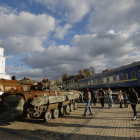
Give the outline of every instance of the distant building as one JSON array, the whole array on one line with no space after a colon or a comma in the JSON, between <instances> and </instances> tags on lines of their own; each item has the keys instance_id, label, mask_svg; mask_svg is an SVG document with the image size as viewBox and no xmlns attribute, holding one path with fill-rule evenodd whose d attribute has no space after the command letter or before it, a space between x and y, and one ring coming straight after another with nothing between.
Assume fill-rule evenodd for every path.
<instances>
[{"instance_id":1,"label":"distant building","mask_svg":"<svg viewBox=\"0 0 140 140\"><path fill-rule=\"evenodd\" d=\"M7 75L5 71L5 61L6 57L2 56L4 55L4 48L1 48L1 43L0 46L0 79L11 79L10 75Z\"/></svg>"},{"instance_id":2,"label":"distant building","mask_svg":"<svg viewBox=\"0 0 140 140\"><path fill-rule=\"evenodd\" d=\"M55 85L59 87L61 90L62 88L62 80L63 79L59 78L55 80Z\"/></svg>"},{"instance_id":3,"label":"distant building","mask_svg":"<svg viewBox=\"0 0 140 140\"><path fill-rule=\"evenodd\" d=\"M78 90L79 89L78 80L81 79L78 75L72 75L74 76L69 76L68 80L66 81L64 81L62 85L64 86L61 86L65 89L72 90Z\"/></svg>"}]
</instances>

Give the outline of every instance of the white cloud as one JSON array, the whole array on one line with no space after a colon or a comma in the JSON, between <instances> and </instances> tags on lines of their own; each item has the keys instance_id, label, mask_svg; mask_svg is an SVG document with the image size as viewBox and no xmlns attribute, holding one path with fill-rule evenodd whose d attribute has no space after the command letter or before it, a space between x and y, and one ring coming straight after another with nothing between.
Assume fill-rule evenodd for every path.
<instances>
[{"instance_id":1,"label":"white cloud","mask_svg":"<svg viewBox=\"0 0 140 140\"><path fill-rule=\"evenodd\" d=\"M110 30L106 32L108 33L106 34L115 34L114 30Z\"/></svg>"},{"instance_id":2,"label":"white cloud","mask_svg":"<svg viewBox=\"0 0 140 140\"><path fill-rule=\"evenodd\" d=\"M91 9L90 5L91 1L81 0L62 0L61 3L63 3L64 7L66 7L65 10L67 11L65 15L67 21L73 23L81 21L84 16L88 13L89 13Z\"/></svg>"},{"instance_id":3,"label":"white cloud","mask_svg":"<svg viewBox=\"0 0 140 140\"><path fill-rule=\"evenodd\" d=\"M22 61L27 65L35 69L37 68L46 69L46 68L53 72L55 70L55 74L51 77L58 78L63 74L61 73L66 72L71 75L77 73L79 69L89 68L90 66L94 66L97 72L101 72L103 69L108 68L113 68L117 66L124 65L131 62L135 61L135 59L138 60L139 56L138 54L138 57L133 55L137 50L137 48L134 48L131 42L127 42L127 38L123 37L123 32L122 34L118 33L112 34L105 33L101 32L103 33L88 35L90 34L80 35L75 35L72 42L73 46L74 47L71 47L67 45L62 45L58 46L54 45L50 45L45 51L38 53L34 53L28 56L26 56L20 61ZM129 59L125 58L129 56Z\"/></svg>"},{"instance_id":4,"label":"white cloud","mask_svg":"<svg viewBox=\"0 0 140 140\"><path fill-rule=\"evenodd\" d=\"M103 1L105 0L103 0L96 2L94 6L94 10L92 13L89 18L89 23L87 27L90 32L97 32L99 31L108 29L108 28L112 30L112 29L116 31L117 32L121 31L125 31L131 34L132 34L138 30L140 29L140 14L139 16L140 10L140 1L135 0L133 1L123 0L119 0L115 1L109 0Z\"/></svg>"},{"instance_id":5,"label":"white cloud","mask_svg":"<svg viewBox=\"0 0 140 140\"><path fill-rule=\"evenodd\" d=\"M64 27L60 26L55 29L56 30L54 36L55 37L59 38L60 39L64 39L64 36L67 35L69 29L73 27L69 24L66 24Z\"/></svg>"},{"instance_id":6,"label":"white cloud","mask_svg":"<svg viewBox=\"0 0 140 140\"><path fill-rule=\"evenodd\" d=\"M23 77L27 77L33 80L41 80L44 78L41 79L41 78L43 75L42 70L40 69L32 69L26 70L19 67L17 68L10 68L13 70L8 71L8 75L9 73L12 77L13 76L17 77L15 78L19 80L23 79ZM40 76L40 79L39 77Z\"/></svg>"},{"instance_id":7,"label":"white cloud","mask_svg":"<svg viewBox=\"0 0 140 140\"><path fill-rule=\"evenodd\" d=\"M0 42L2 43L2 47L5 48L5 53L8 54L22 54L22 53L38 51L39 52L44 51L44 48L42 44L47 40L51 32L53 32L55 28L55 18L52 17L52 16L45 14L41 14L37 15L27 12L21 11L23 12L18 13L13 9L7 6L1 6L0 9L0 38L1 38Z\"/></svg>"},{"instance_id":8,"label":"white cloud","mask_svg":"<svg viewBox=\"0 0 140 140\"><path fill-rule=\"evenodd\" d=\"M138 47L140 51L140 33L136 33L132 38L132 43L133 41L134 45Z\"/></svg>"},{"instance_id":9,"label":"white cloud","mask_svg":"<svg viewBox=\"0 0 140 140\"><path fill-rule=\"evenodd\" d=\"M91 8L91 4L92 6L94 1L92 0L50 0L52 1L48 0L31 0L29 1L40 3L44 6L45 6L50 10L54 12L63 11L64 9L65 13L65 19L67 22L74 23L81 21L84 16L89 13L92 7Z\"/></svg>"},{"instance_id":10,"label":"white cloud","mask_svg":"<svg viewBox=\"0 0 140 140\"><path fill-rule=\"evenodd\" d=\"M0 14L12 14L10 13L16 14L17 13L17 9L13 9L10 7L6 5L2 5L1 7L0 5Z\"/></svg>"},{"instance_id":11,"label":"white cloud","mask_svg":"<svg viewBox=\"0 0 140 140\"><path fill-rule=\"evenodd\" d=\"M20 36L19 36L17 37L10 37L6 39L1 41L2 42L2 46L4 46L5 50L6 53L9 54L22 54L28 52L33 52L38 51L36 52L41 52L45 50L42 46L42 44L44 40L45 39L41 39L37 37Z\"/></svg>"},{"instance_id":12,"label":"white cloud","mask_svg":"<svg viewBox=\"0 0 140 140\"><path fill-rule=\"evenodd\" d=\"M28 12L22 12L17 15L12 13L8 15L3 13L0 13L0 20L1 18L0 25L0 36L1 38L5 38L11 36L23 35L32 36L45 36L47 37L51 31L54 31L55 25L55 19L52 17L46 14L38 15L32 14Z\"/></svg>"},{"instance_id":13,"label":"white cloud","mask_svg":"<svg viewBox=\"0 0 140 140\"><path fill-rule=\"evenodd\" d=\"M10 55L5 57L8 59L12 59L13 57L13 55Z\"/></svg>"},{"instance_id":14,"label":"white cloud","mask_svg":"<svg viewBox=\"0 0 140 140\"><path fill-rule=\"evenodd\" d=\"M109 0L103 1L105 0L96 1L98 0L50 0L31 0L32 2L35 1L45 6L50 10L54 12L57 12L59 16L66 17L61 19L56 20L52 17L46 14L38 15L32 14L28 12L21 12L17 14L15 9L15 12L9 12L5 9L2 9L0 13L0 17L2 20L2 26L0 26L0 37L5 39L2 40L2 44L5 48L6 52L15 54L20 53L24 53L29 51L33 53L28 53L28 56L24 56L21 60L23 62L27 65L33 69L23 71L19 70L10 72L20 77L28 76L26 77L34 77L38 79L43 79L43 77L47 77L51 79L55 79L61 77L63 72L67 72L69 75L77 73L79 69L89 68L91 66L95 66L96 72L100 72L106 68L112 69L135 61L140 61L140 42L139 40L140 36L139 31L140 33L140 2L138 1L119 0L115 1ZM45 42L52 31L54 36L60 39L64 39L64 37L72 27L76 28L77 24L71 24L81 21L85 15L88 15L89 13L88 24L86 28L88 32L84 34L75 34L71 42L72 46L68 45L60 45L56 46L55 44L49 45L45 48L43 47ZM59 25L64 22L66 22L65 27ZM81 29L83 25L78 24ZM6 23L4 19L8 20ZM85 20L83 24L86 24Z\"/></svg>"}]
</instances>

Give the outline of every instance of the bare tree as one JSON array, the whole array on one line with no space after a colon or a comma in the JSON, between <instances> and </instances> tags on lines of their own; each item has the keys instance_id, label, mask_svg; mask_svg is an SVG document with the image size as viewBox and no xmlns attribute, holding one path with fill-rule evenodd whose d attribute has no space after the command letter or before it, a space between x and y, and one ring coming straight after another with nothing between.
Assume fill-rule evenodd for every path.
<instances>
[{"instance_id":1,"label":"bare tree","mask_svg":"<svg viewBox=\"0 0 140 140\"><path fill-rule=\"evenodd\" d=\"M79 70L78 73L79 78L84 78L84 75L82 70Z\"/></svg>"},{"instance_id":2,"label":"bare tree","mask_svg":"<svg viewBox=\"0 0 140 140\"><path fill-rule=\"evenodd\" d=\"M63 73L62 76L62 80L63 82L68 80L69 76L67 73Z\"/></svg>"},{"instance_id":3,"label":"bare tree","mask_svg":"<svg viewBox=\"0 0 140 140\"><path fill-rule=\"evenodd\" d=\"M87 77L91 76L90 69L87 68L83 70L83 74Z\"/></svg>"}]
</instances>

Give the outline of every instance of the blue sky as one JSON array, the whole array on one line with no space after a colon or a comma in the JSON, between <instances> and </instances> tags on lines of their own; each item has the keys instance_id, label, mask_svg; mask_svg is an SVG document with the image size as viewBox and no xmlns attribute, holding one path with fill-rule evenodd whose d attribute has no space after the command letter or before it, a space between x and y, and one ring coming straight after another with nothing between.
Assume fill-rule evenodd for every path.
<instances>
[{"instance_id":1,"label":"blue sky","mask_svg":"<svg viewBox=\"0 0 140 140\"><path fill-rule=\"evenodd\" d=\"M23 1L15 0L0 0L0 42L5 50L6 62L6 73L12 76L14 75L19 79L26 77L37 80L41 80L45 77L51 79L57 79L65 72L70 75L75 74L81 69L88 68L91 66L95 67L96 72L100 72L106 68L111 69L137 61L140 61L140 13L140 1L136 0L131 1L125 0L119 0L115 1L109 0L70 0L21 0Z\"/></svg>"}]
</instances>

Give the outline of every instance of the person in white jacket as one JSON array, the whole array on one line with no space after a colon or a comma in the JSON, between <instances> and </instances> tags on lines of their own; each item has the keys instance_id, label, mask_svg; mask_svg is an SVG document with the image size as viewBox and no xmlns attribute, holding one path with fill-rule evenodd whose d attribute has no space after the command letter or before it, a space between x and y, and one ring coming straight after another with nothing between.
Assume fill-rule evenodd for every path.
<instances>
[{"instance_id":1,"label":"person in white jacket","mask_svg":"<svg viewBox=\"0 0 140 140\"><path fill-rule=\"evenodd\" d=\"M122 106L122 102L124 99L122 93L122 91L120 89L118 96L118 98L120 102L120 108L124 108Z\"/></svg>"},{"instance_id":2,"label":"person in white jacket","mask_svg":"<svg viewBox=\"0 0 140 140\"><path fill-rule=\"evenodd\" d=\"M108 105L109 109L114 108L113 105L112 92L112 91L109 87L107 92L108 100Z\"/></svg>"}]
</instances>

